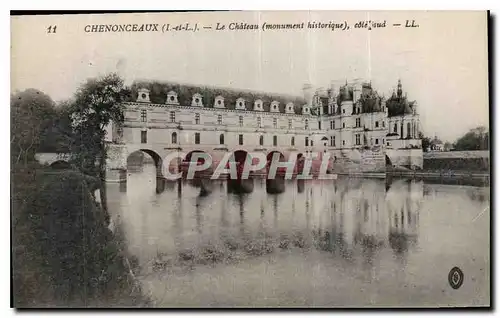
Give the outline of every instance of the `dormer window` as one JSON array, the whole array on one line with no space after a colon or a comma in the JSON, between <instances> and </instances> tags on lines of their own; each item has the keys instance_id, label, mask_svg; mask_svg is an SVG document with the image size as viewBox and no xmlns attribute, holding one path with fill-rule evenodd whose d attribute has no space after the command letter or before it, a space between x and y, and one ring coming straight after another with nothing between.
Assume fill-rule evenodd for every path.
<instances>
[{"instance_id":1,"label":"dormer window","mask_svg":"<svg viewBox=\"0 0 500 318\"><path fill-rule=\"evenodd\" d=\"M178 96L176 92L175 91L171 91L167 93L167 104L173 104L178 105Z\"/></svg>"},{"instance_id":2,"label":"dormer window","mask_svg":"<svg viewBox=\"0 0 500 318\"><path fill-rule=\"evenodd\" d=\"M271 101L270 110L272 112L279 112L279 102L277 101L273 101L272 103Z\"/></svg>"},{"instance_id":3,"label":"dormer window","mask_svg":"<svg viewBox=\"0 0 500 318\"><path fill-rule=\"evenodd\" d=\"M150 102L149 94L149 90L144 88L142 88L138 90L138 93L137 102Z\"/></svg>"},{"instance_id":4,"label":"dormer window","mask_svg":"<svg viewBox=\"0 0 500 318\"><path fill-rule=\"evenodd\" d=\"M193 95L192 99L191 106L199 107L203 107L202 98L201 94L197 93Z\"/></svg>"},{"instance_id":5,"label":"dormer window","mask_svg":"<svg viewBox=\"0 0 500 318\"><path fill-rule=\"evenodd\" d=\"M291 103L287 103L286 108L286 113L294 113L294 107L293 103L289 102Z\"/></svg>"},{"instance_id":6,"label":"dormer window","mask_svg":"<svg viewBox=\"0 0 500 318\"><path fill-rule=\"evenodd\" d=\"M258 99L256 101L255 99L254 106L254 111L262 111L263 109L262 104L263 106L263 104L262 100Z\"/></svg>"},{"instance_id":7,"label":"dormer window","mask_svg":"<svg viewBox=\"0 0 500 318\"><path fill-rule=\"evenodd\" d=\"M214 104L214 108L225 108L224 103L224 99L223 97L219 95L220 96L215 97Z\"/></svg>"},{"instance_id":8,"label":"dormer window","mask_svg":"<svg viewBox=\"0 0 500 318\"><path fill-rule=\"evenodd\" d=\"M238 98L236 102L236 109L240 110L244 110L246 109L245 106L245 100L242 98Z\"/></svg>"}]
</instances>

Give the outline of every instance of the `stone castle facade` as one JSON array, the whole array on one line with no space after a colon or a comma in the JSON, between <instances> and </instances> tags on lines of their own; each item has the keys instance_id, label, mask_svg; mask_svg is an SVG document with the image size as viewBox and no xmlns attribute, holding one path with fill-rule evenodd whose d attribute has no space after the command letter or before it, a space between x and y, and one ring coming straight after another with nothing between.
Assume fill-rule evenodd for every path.
<instances>
[{"instance_id":1,"label":"stone castle facade","mask_svg":"<svg viewBox=\"0 0 500 318\"><path fill-rule=\"evenodd\" d=\"M310 85L304 85L302 97L294 97L233 90L158 83L134 83L131 93L132 101L125 102L125 120L122 126L110 128L109 135L115 145L127 145L125 156L137 149L163 157L170 151L180 151L187 153L194 151L209 152L216 162L227 152L245 151L250 152L259 151L267 153L278 151L286 157L293 152L307 154L311 152L330 153L341 170L350 165L361 166L363 171L383 171L388 160L394 164L412 167L421 167L422 150L421 141L418 137L420 125L416 102L410 101L403 94L402 83L398 82L397 89L387 100L372 88L371 83L357 84L346 83L337 90L333 85L327 90L316 90Z\"/></svg>"}]
</instances>

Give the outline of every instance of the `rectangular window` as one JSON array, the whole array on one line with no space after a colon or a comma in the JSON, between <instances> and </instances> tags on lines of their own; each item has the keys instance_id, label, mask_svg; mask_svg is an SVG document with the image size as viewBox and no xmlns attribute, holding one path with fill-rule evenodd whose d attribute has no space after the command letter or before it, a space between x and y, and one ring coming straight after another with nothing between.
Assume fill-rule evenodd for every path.
<instances>
[{"instance_id":1,"label":"rectangular window","mask_svg":"<svg viewBox=\"0 0 500 318\"><path fill-rule=\"evenodd\" d=\"M147 131L141 131L141 143L147 143Z\"/></svg>"},{"instance_id":2,"label":"rectangular window","mask_svg":"<svg viewBox=\"0 0 500 318\"><path fill-rule=\"evenodd\" d=\"M197 113L195 115L195 124L200 124L200 115L201 114Z\"/></svg>"},{"instance_id":3,"label":"rectangular window","mask_svg":"<svg viewBox=\"0 0 500 318\"><path fill-rule=\"evenodd\" d=\"M241 133L239 136L239 145L243 145L243 136Z\"/></svg>"},{"instance_id":4,"label":"rectangular window","mask_svg":"<svg viewBox=\"0 0 500 318\"><path fill-rule=\"evenodd\" d=\"M309 129L309 126L308 119L305 119L305 129Z\"/></svg>"},{"instance_id":5,"label":"rectangular window","mask_svg":"<svg viewBox=\"0 0 500 318\"><path fill-rule=\"evenodd\" d=\"M342 143L345 147L345 140L343 140Z\"/></svg>"},{"instance_id":6,"label":"rectangular window","mask_svg":"<svg viewBox=\"0 0 500 318\"><path fill-rule=\"evenodd\" d=\"M345 113L345 109L346 108L342 109L342 113L346 114Z\"/></svg>"},{"instance_id":7,"label":"rectangular window","mask_svg":"<svg viewBox=\"0 0 500 318\"><path fill-rule=\"evenodd\" d=\"M288 119L288 129L292 129L292 119Z\"/></svg>"},{"instance_id":8,"label":"rectangular window","mask_svg":"<svg viewBox=\"0 0 500 318\"><path fill-rule=\"evenodd\" d=\"M385 128L385 121L383 119L382 123L382 127Z\"/></svg>"},{"instance_id":9,"label":"rectangular window","mask_svg":"<svg viewBox=\"0 0 500 318\"><path fill-rule=\"evenodd\" d=\"M242 126L243 126L243 116L239 116L239 125Z\"/></svg>"},{"instance_id":10,"label":"rectangular window","mask_svg":"<svg viewBox=\"0 0 500 318\"><path fill-rule=\"evenodd\" d=\"M273 136L273 145L276 146L277 146L277 136Z\"/></svg>"},{"instance_id":11,"label":"rectangular window","mask_svg":"<svg viewBox=\"0 0 500 318\"><path fill-rule=\"evenodd\" d=\"M360 124L361 120L360 118L356 118L356 126L357 128L361 127L361 122Z\"/></svg>"},{"instance_id":12,"label":"rectangular window","mask_svg":"<svg viewBox=\"0 0 500 318\"><path fill-rule=\"evenodd\" d=\"M171 111L170 114L170 122L174 123L176 120L175 112L173 111Z\"/></svg>"},{"instance_id":13,"label":"rectangular window","mask_svg":"<svg viewBox=\"0 0 500 318\"><path fill-rule=\"evenodd\" d=\"M309 145L309 141L308 137L305 137L305 146L308 147Z\"/></svg>"},{"instance_id":14,"label":"rectangular window","mask_svg":"<svg viewBox=\"0 0 500 318\"><path fill-rule=\"evenodd\" d=\"M379 122L377 121L375 121L375 128L378 128L379 126Z\"/></svg>"},{"instance_id":15,"label":"rectangular window","mask_svg":"<svg viewBox=\"0 0 500 318\"><path fill-rule=\"evenodd\" d=\"M397 123L394 123L394 130L393 128L394 133L397 133Z\"/></svg>"},{"instance_id":16,"label":"rectangular window","mask_svg":"<svg viewBox=\"0 0 500 318\"><path fill-rule=\"evenodd\" d=\"M200 144L200 133L195 133L195 144Z\"/></svg>"},{"instance_id":17,"label":"rectangular window","mask_svg":"<svg viewBox=\"0 0 500 318\"><path fill-rule=\"evenodd\" d=\"M147 111L145 110L141 110L141 121L143 122L147 122Z\"/></svg>"},{"instance_id":18,"label":"rectangular window","mask_svg":"<svg viewBox=\"0 0 500 318\"><path fill-rule=\"evenodd\" d=\"M334 121L332 121L334 120L330 121L330 129L334 129Z\"/></svg>"},{"instance_id":19,"label":"rectangular window","mask_svg":"<svg viewBox=\"0 0 500 318\"><path fill-rule=\"evenodd\" d=\"M356 145L360 145L360 135L358 134L356 134Z\"/></svg>"},{"instance_id":20,"label":"rectangular window","mask_svg":"<svg viewBox=\"0 0 500 318\"><path fill-rule=\"evenodd\" d=\"M343 128L345 128L345 123L342 123Z\"/></svg>"},{"instance_id":21,"label":"rectangular window","mask_svg":"<svg viewBox=\"0 0 500 318\"><path fill-rule=\"evenodd\" d=\"M379 141L379 140L377 137L375 140L375 144L378 145Z\"/></svg>"},{"instance_id":22,"label":"rectangular window","mask_svg":"<svg viewBox=\"0 0 500 318\"><path fill-rule=\"evenodd\" d=\"M337 137L333 136L333 147L336 147L336 138Z\"/></svg>"},{"instance_id":23,"label":"rectangular window","mask_svg":"<svg viewBox=\"0 0 500 318\"><path fill-rule=\"evenodd\" d=\"M262 126L262 121L261 117L257 117L257 125L260 129Z\"/></svg>"},{"instance_id":24,"label":"rectangular window","mask_svg":"<svg viewBox=\"0 0 500 318\"><path fill-rule=\"evenodd\" d=\"M318 121L318 129L321 130L321 121Z\"/></svg>"},{"instance_id":25,"label":"rectangular window","mask_svg":"<svg viewBox=\"0 0 500 318\"><path fill-rule=\"evenodd\" d=\"M333 147L334 145L334 136L330 136L330 146Z\"/></svg>"},{"instance_id":26,"label":"rectangular window","mask_svg":"<svg viewBox=\"0 0 500 318\"><path fill-rule=\"evenodd\" d=\"M222 115L218 115L217 120L218 125L222 125Z\"/></svg>"},{"instance_id":27,"label":"rectangular window","mask_svg":"<svg viewBox=\"0 0 500 318\"><path fill-rule=\"evenodd\" d=\"M276 128L277 128L277 118L273 118L273 127Z\"/></svg>"}]
</instances>

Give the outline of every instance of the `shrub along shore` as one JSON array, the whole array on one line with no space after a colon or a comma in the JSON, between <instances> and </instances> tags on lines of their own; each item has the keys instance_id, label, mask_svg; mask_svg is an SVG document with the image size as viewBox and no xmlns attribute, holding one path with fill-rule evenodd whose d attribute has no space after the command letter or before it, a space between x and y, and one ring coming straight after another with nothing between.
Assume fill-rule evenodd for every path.
<instances>
[{"instance_id":1,"label":"shrub along shore","mask_svg":"<svg viewBox=\"0 0 500 318\"><path fill-rule=\"evenodd\" d=\"M13 283L13 305L18 308L23 307L135 307L147 306L150 302L144 298L120 239L109 230L107 218L93 196L93 190L98 183L96 179L71 170L53 170L33 163L22 167L13 167L11 179L12 209Z\"/></svg>"}]
</instances>

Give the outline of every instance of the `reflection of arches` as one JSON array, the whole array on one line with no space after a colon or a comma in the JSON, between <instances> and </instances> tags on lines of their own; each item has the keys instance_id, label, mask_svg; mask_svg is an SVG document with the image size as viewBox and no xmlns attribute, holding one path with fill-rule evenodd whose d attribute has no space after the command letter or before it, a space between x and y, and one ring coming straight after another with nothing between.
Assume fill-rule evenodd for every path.
<instances>
[{"instance_id":1,"label":"reflection of arches","mask_svg":"<svg viewBox=\"0 0 500 318\"><path fill-rule=\"evenodd\" d=\"M386 154L385 156L385 161L386 165L391 166L392 166L392 163L390 159Z\"/></svg>"}]
</instances>

